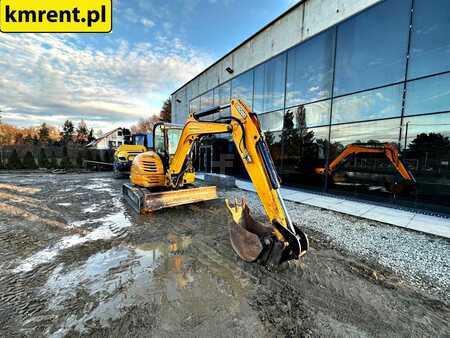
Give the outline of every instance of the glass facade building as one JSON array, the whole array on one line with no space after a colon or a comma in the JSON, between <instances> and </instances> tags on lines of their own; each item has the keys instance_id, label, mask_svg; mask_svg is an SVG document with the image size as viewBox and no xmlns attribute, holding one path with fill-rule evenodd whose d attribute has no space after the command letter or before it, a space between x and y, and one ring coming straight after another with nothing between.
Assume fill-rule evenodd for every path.
<instances>
[{"instance_id":1,"label":"glass facade building","mask_svg":"<svg viewBox=\"0 0 450 338\"><path fill-rule=\"evenodd\" d=\"M188 101L191 112L213 105L226 103L233 97L244 99L258 115L280 175L284 184L414 208L425 209L450 214L450 0L385 0L283 52L211 90ZM347 159L331 177L318 176L315 169L331 163L348 145L357 143L377 145L391 143L398 145L400 153L417 181L416 188L406 193L393 194L386 186L398 179L399 174L385 156L362 154ZM242 174L240 163L235 163L234 174Z\"/></svg>"}]
</instances>

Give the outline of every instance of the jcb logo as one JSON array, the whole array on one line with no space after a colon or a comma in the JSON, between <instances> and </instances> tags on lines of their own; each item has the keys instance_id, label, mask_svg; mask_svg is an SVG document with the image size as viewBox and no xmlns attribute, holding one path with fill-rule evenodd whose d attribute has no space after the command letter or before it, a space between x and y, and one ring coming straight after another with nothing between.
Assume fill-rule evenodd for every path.
<instances>
[{"instance_id":1,"label":"jcb logo","mask_svg":"<svg viewBox=\"0 0 450 338\"><path fill-rule=\"evenodd\" d=\"M247 116L247 115L243 108L238 104L236 107L238 111L244 120Z\"/></svg>"},{"instance_id":2,"label":"jcb logo","mask_svg":"<svg viewBox=\"0 0 450 338\"><path fill-rule=\"evenodd\" d=\"M12 32L20 32L24 33L29 32L92 32L110 32L112 29L112 0L4 0L0 0L0 31L5 33Z\"/></svg>"}]
</instances>

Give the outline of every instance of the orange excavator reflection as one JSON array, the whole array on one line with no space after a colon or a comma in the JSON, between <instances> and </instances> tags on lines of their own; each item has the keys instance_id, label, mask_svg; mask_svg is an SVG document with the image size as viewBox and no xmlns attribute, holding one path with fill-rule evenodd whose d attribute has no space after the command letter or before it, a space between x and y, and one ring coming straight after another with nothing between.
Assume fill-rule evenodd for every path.
<instances>
[{"instance_id":1,"label":"orange excavator reflection","mask_svg":"<svg viewBox=\"0 0 450 338\"><path fill-rule=\"evenodd\" d=\"M391 163L401 177L395 177L393 181L386 184L387 190L395 194L405 193L415 189L416 181L412 173L405 162L400 158L398 147L396 144L387 143L381 144L369 144L357 143L348 145L332 162L325 167L315 169L315 173L332 177L335 171L345 163L351 157L358 154L384 154Z\"/></svg>"}]
</instances>

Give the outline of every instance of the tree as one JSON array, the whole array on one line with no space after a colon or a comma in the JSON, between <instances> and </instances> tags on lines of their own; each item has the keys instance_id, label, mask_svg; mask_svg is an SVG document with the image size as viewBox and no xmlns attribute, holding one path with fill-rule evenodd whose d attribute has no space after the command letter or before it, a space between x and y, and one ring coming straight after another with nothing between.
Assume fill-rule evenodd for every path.
<instances>
[{"instance_id":1,"label":"tree","mask_svg":"<svg viewBox=\"0 0 450 338\"><path fill-rule=\"evenodd\" d=\"M38 164L40 168L49 168L49 166L50 164L44 148L41 148L38 157Z\"/></svg>"},{"instance_id":2,"label":"tree","mask_svg":"<svg viewBox=\"0 0 450 338\"><path fill-rule=\"evenodd\" d=\"M38 131L38 139L41 144L47 144L49 141L49 137L50 131L46 123L43 123L40 127Z\"/></svg>"},{"instance_id":3,"label":"tree","mask_svg":"<svg viewBox=\"0 0 450 338\"><path fill-rule=\"evenodd\" d=\"M170 99L166 99L168 100L164 101L163 106L160 112L160 116L159 117L161 121L167 122L171 122L171 101Z\"/></svg>"},{"instance_id":4,"label":"tree","mask_svg":"<svg viewBox=\"0 0 450 338\"><path fill-rule=\"evenodd\" d=\"M134 134L139 133L146 133L152 130L153 130L154 124L161 121L159 117L155 115L152 116L146 119L141 118L137 124L132 126L131 130Z\"/></svg>"},{"instance_id":5,"label":"tree","mask_svg":"<svg viewBox=\"0 0 450 338\"><path fill-rule=\"evenodd\" d=\"M20 169L23 167L20 159L16 150L15 148L10 154L8 158L7 168L12 170L16 169Z\"/></svg>"},{"instance_id":6,"label":"tree","mask_svg":"<svg viewBox=\"0 0 450 338\"><path fill-rule=\"evenodd\" d=\"M76 142L80 144L84 144L88 142L89 132L88 128L86 124L83 120L81 120L77 128L76 133Z\"/></svg>"},{"instance_id":7,"label":"tree","mask_svg":"<svg viewBox=\"0 0 450 338\"><path fill-rule=\"evenodd\" d=\"M66 120L64 123L63 128L62 137L64 144L66 144L73 141L74 126L72 122L70 120Z\"/></svg>"},{"instance_id":8,"label":"tree","mask_svg":"<svg viewBox=\"0 0 450 338\"><path fill-rule=\"evenodd\" d=\"M90 143L96 140L96 138L94 136L94 130L91 128L89 132L88 138L87 142Z\"/></svg>"},{"instance_id":9,"label":"tree","mask_svg":"<svg viewBox=\"0 0 450 338\"><path fill-rule=\"evenodd\" d=\"M27 151L24 157L23 162L23 168L28 169L37 169L36 161L35 160L32 152L31 151Z\"/></svg>"}]
</instances>

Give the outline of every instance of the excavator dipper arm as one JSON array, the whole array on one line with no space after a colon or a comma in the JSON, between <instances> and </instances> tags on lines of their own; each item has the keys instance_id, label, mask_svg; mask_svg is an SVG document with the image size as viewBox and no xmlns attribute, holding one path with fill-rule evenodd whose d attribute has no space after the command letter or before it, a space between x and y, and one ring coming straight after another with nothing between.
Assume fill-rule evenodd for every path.
<instances>
[{"instance_id":1,"label":"excavator dipper arm","mask_svg":"<svg viewBox=\"0 0 450 338\"><path fill-rule=\"evenodd\" d=\"M233 99L229 105L216 107L191 115L188 119L183 130L176 152L170 164L169 172L171 181L174 188L183 172L186 161L194 144L202 137L208 135L226 133L231 134L234 143L259 197L268 218L272 226L268 227L256 222L250 217L249 208L244 202L240 205L237 201L233 207L227 200L227 205L235 222L230 231L231 242L233 247L240 257L247 261L254 261L259 260L266 265L277 265L292 259L297 259L305 253L308 248L307 236L292 223L280 193L280 183L268 147L263 137L257 117L242 101ZM213 114L230 107L230 116L221 118L215 122L200 120L204 117Z\"/></svg>"}]
</instances>

